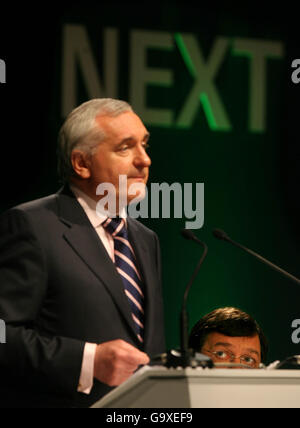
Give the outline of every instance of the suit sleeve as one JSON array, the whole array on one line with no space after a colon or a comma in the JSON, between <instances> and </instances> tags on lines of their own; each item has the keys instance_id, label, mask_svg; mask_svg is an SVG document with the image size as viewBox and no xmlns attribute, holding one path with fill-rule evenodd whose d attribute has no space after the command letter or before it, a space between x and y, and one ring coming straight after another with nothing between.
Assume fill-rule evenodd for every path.
<instances>
[{"instance_id":1,"label":"suit sleeve","mask_svg":"<svg viewBox=\"0 0 300 428\"><path fill-rule=\"evenodd\" d=\"M43 304L43 300L47 291L47 273L45 256L41 247L24 212L15 209L7 212L1 216L0 223L0 318L6 323L6 343L0 345L0 372L6 379L11 377L19 380L24 384L36 385L46 389L67 393L72 393L77 390L81 367L84 346L84 342L65 337L49 337L41 333L41 329L38 323L38 316Z\"/></svg>"}]
</instances>

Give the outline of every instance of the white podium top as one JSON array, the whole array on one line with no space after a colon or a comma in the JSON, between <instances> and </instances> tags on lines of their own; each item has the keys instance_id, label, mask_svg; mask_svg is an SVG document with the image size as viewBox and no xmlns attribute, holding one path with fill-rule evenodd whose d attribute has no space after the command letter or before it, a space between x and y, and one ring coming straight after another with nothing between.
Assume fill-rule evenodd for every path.
<instances>
[{"instance_id":1,"label":"white podium top","mask_svg":"<svg viewBox=\"0 0 300 428\"><path fill-rule=\"evenodd\" d=\"M145 366L137 372L129 379L92 406L94 408L201 408L255 408L259 407L266 408L300 408L300 370L236 369L223 369L195 368L177 369L158 366Z\"/></svg>"}]
</instances>

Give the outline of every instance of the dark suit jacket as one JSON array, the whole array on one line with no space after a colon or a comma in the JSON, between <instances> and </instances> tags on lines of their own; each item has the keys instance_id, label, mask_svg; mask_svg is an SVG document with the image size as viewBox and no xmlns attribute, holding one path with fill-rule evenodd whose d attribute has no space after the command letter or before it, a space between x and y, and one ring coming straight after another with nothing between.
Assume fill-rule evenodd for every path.
<instances>
[{"instance_id":1,"label":"dark suit jacket","mask_svg":"<svg viewBox=\"0 0 300 428\"><path fill-rule=\"evenodd\" d=\"M147 353L150 357L165 350L163 313L160 278L160 256L158 240L156 234L135 220L128 218L129 237L136 255L145 286L145 341L142 349L135 333L128 300L123 291L122 281L102 243L79 203L67 187L57 194L21 205L8 211L1 216L0 227L0 318L6 322L6 344L0 344L0 407L88 407L109 391L109 387L95 380L92 392L88 395L77 392L85 342L100 343L116 339L122 339Z\"/></svg>"}]
</instances>

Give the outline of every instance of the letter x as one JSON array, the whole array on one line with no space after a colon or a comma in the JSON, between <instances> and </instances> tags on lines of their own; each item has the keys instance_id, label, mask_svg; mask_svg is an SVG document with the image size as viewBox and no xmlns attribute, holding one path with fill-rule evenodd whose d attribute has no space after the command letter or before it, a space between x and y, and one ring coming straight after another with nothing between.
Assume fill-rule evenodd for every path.
<instances>
[{"instance_id":1,"label":"letter x","mask_svg":"<svg viewBox=\"0 0 300 428\"><path fill-rule=\"evenodd\" d=\"M190 127L197 112L199 105L199 100L202 104L211 130L220 130L227 131L231 130L231 124L213 81L216 75L228 47L228 39L220 37L216 39L209 57L206 63L195 37L191 34L182 35L176 32L175 39L184 61L189 71L194 78L195 82L193 87L182 110L179 115L177 122L177 126L186 128Z\"/></svg>"}]
</instances>

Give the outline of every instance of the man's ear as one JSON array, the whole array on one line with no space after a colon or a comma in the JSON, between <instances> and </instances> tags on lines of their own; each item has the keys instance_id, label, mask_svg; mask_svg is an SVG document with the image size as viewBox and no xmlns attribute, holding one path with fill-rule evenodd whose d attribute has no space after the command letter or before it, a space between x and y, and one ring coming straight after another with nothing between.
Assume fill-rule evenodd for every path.
<instances>
[{"instance_id":1,"label":"man's ear","mask_svg":"<svg viewBox=\"0 0 300 428\"><path fill-rule=\"evenodd\" d=\"M91 177L90 168L90 162L89 162L87 154L79 150L73 150L71 154L71 161L73 168L73 169L77 175L83 179L87 179Z\"/></svg>"}]
</instances>

